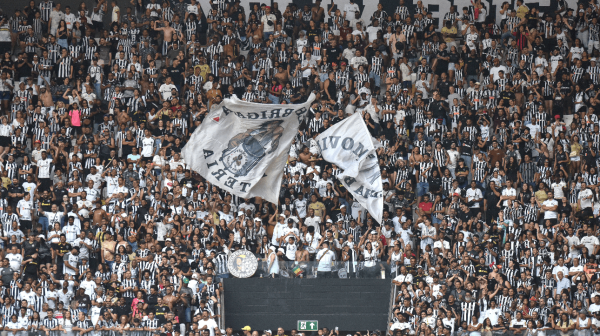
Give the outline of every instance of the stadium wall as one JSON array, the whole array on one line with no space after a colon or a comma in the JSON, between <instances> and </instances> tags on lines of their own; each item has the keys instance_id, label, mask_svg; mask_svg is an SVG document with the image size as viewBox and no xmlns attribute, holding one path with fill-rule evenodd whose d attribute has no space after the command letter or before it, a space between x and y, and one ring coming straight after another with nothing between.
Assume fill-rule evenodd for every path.
<instances>
[{"instance_id":1,"label":"stadium wall","mask_svg":"<svg viewBox=\"0 0 600 336\"><path fill-rule=\"evenodd\" d=\"M357 330L386 330L386 323L388 316L391 291L392 287L389 279L322 279L280 278L276 279L256 278L241 279L231 278L224 280L225 324L238 331L248 324L254 330L262 330L282 327L288 332L292 329L297 329L297 320L318 320L320 328L325 327L333 329L337 326L340 331Z\"/></svg>"}]
</instances>

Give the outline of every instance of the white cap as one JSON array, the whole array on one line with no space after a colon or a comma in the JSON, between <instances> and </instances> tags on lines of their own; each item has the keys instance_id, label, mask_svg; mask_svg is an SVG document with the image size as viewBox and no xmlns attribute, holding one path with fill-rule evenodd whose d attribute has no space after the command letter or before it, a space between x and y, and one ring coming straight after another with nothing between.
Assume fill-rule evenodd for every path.
<instances>
[{"instance_id":1,"label":"white cap","mask_svg":"<svg viewBox=\"0 0 600 336\"><path fill-rule=\"evenodd\" d=\"M96 301L98 303L103 303L103 299L101 298L97 298Z\"/></svg>"},{"instance_id":2,"label":"white cap","mask_svg":"<svg viewBox=\"0 0 600 336\"><path fill-rule=\"evenodd\" d=\"M270 246L269 249L273 251L276 251L276 247L274 246Z\"/></svg>"}]
</instances>

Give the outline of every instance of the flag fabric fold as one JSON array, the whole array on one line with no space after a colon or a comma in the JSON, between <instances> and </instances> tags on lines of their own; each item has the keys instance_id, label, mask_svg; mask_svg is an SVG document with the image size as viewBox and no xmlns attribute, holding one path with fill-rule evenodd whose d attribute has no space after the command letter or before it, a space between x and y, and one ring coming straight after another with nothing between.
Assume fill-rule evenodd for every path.
<instances>
[{"instance_id":1,"label":"flag fabric fold","mask_svg":"<svg viewBox=\"0 0 600 336\"><path fill-rule=\"evenodd\" d=\"M383 189L379 164L376 153L377 143L373 140L361 115L357 113L333 126L328 129L316 138L324 160L335 164L343 170L337 177L359 203L381 224L383 213Z\"/></svg>"},{"instance_id":2,"label":"flag fabric fold","mask_svg":"<svg viewBox=\"0 0 600 336\"><path fill-rule=\"evenodd\" d=\"M182 151L185 162L208 181L224 190L243 198L260 197L274 204L278 204L281 181L291 145L301 123L315 97L312 93L306 103L300 104L276 105L252 103L246 102L234 97L224 100L220 105L213 109L194 133Z\"/></svg>"}]
</instances>

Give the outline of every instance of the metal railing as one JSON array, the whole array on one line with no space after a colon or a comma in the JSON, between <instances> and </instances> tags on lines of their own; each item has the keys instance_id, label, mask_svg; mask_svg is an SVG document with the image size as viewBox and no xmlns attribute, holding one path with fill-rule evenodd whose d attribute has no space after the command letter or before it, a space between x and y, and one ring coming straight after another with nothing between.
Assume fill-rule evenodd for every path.
<instances>
[{"instance_id":1,"label":"metal railing","mask_svg":"<svg viewBox=\"0 0 600 336\"><path fill-rule=\"evenodd\" d=\"M391 283L392 288L391 293L392 293L390 299L388 315L388 324L386 327L386 335L390 335L390 326L391 328L390 322L392 321L394 308L397 295L398 295L398 286L393 283Z\"/></svg>"},{"instance_id":2,"label":"metal railing","mask_svg":"<svg viewBox=\"0 0 600 336\"><path fill-rule=\"evenodd\" d=\"M218 313L219 317L218 321L219 329L225 329L225 304L224 295L221 295L220 300L220 304L218 307ZM225 294L224 283L225 282L221 282L221 288L223 292L223 294Z\"/></svg>"},{"instance_id":3,"label":"metal railing","mask_svg":"<svg viewBox=\"0 0 600 336\"><path fill-rule=\"evenodd\" d=\"M356 267L352 265L347 265L347 262L339 261L334 261L331 265L331 276L344 279L353 278L366 278L383 279L390 278L390 266L385 262L377 262L373 267L366 267L364 262L357 262ZM288 261L279 261L279 269L278 276L285 278L318 278L318 272L319 262L315 261L302 262ZM258 268L254 276L257 277L269 277L270 273L268 267L268 263L261 259L258 264Z\"/></svg>"}]
</instances>

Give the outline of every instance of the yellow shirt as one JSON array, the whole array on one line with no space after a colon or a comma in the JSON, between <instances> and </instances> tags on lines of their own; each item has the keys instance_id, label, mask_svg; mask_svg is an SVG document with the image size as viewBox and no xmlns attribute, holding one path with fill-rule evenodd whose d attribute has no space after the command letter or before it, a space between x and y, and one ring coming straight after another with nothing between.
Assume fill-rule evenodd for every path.
<instances>
[{"instance_id":1,"label":"yellow shirt","mask_svg":"<svg viewBox=\"0 0 600 336\"><path fill-rule=\"evenodd\" d=\"M9 177L2 177L2 186L3 184L4 188L8 188L9 184L10 186L11 180Z\"/></svg>"},{"instance_id":2,"label":"yellow shirt","mask_svg":"<svg viewBox=\"0 0 600 336\"><path fill-rule=\"evenodd\" d=\"M517 14L516 14L518 18L524 19L526 14L528 13L530 9L525 5L521 5L517 10Z\"/></svg>"},{"instance_id":3,"label":"yellow shirt","mask_svg":"<svg viewBox=\"0 0 600 336\"><path fill-rule=\"evenodd\" d=\"M203 79L203 84L207 79L207 74L209 74L211 70L210 71L210 67L206 64L202 65L199 65L199 66L201 70L200 75L201 75Z\"/></svg>"},{"instance_id":4,"label":"yellow shirt","mask_svg":"<svg viewBox=\"0 0 600 336\"><path fill-rule=\"evenodd\" d=\"M309 204L308 209L313 209L314 211L314 215L321 218L324 218L325 207L323 203L317 201L317 202Z\"/></svg>"},{"instance_id":5,"label":"yellow shirt","mask_svg":"<svg viewBox=\"0 0 600 336\"><path fill-rule=\"evenodd\" d=\"M442 34L457 34L457 28L453 26L449 29L447 27L443 27L441 31ZM446 42L453 42L454 40L455 39L451 37L448 37L444 38L445 43Z\"/></svg>"}]
</instances>

